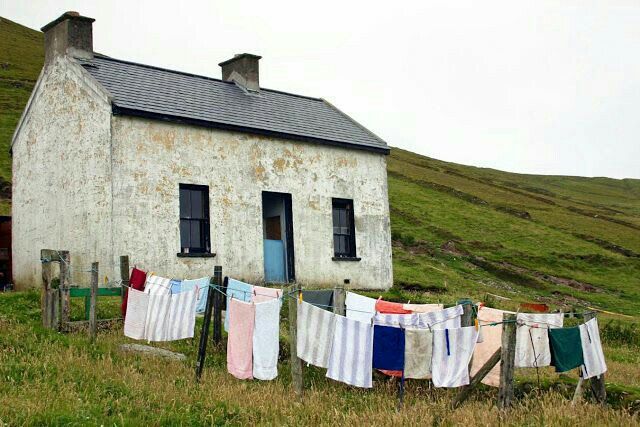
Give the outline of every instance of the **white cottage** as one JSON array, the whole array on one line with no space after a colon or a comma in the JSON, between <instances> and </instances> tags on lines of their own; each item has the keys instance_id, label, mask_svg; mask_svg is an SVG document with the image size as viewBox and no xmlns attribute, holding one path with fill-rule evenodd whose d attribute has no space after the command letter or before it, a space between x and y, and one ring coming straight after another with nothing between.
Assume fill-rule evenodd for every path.
<instances>
[{"instance_id":1,"label":"white cottage","mask_svg":"<svg viewBox=\"0 0 640 427\"><path fill-rule=\"evenodd\" d=\"M348 283L348 287L386 289L393 283L386 161L389 149L384 141L324 100L259 87L259 56L244 53L222 63L222 80L119 60L92 51L92 19L68 12L42 28L45 36L46 63L13 137L13 276L19 289L41 284L40 249L69 249L76 270L72 280L87 284L88 279L81 269L98 260L102 276L118 277L118 256L130 255L131 264L166 276L188 278L211 275L214 264L223 266L223 274L251 281L297 282L314 287Z\"/></svg>"}]
</instances>

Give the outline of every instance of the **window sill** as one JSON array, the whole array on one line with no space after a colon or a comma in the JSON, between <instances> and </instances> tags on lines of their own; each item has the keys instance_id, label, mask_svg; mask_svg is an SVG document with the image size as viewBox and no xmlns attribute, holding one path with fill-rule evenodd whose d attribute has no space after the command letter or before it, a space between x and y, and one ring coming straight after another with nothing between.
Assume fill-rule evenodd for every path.
<instances>
[{"instance_id":1,"label":"window sill","mask_svg":"<svg viewBox=\"0 0 640 427\"><path fill-rule=\"evenodd\" d=\"M335 261L350 261L354 262L361 261L361 258L359 257L332 257L332 260Z\"/></svg>"},{"instance_id":2,"label":"window sill","mask_svg":"<svg viewBox=\"0 0 640 427\"><path fill-rule=\"evenodd\" d=\"M216 256L216 253L177 253L177 257L192 258L212 258Z\"/></svg>"}]
</instances>

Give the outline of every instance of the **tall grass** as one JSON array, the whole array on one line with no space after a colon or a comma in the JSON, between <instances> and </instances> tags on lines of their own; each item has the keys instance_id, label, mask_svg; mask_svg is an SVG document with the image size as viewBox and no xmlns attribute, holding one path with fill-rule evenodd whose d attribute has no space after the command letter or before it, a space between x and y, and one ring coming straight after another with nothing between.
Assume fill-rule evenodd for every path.
<instances>
[{"instance_id":1,"label":"tall grass","mask_svg":"<svg viewBox=\"0 0 640 427\"><path fill-rule=\"evenodd\" d=\"M572 407L569 398L573 388L572 384L546 387L544 392L533 390L519 397L513 409L505 413L495 407L496 389L481 388L457 411L450 410L450 401L457 390L432 389L423 381L407 382L404 407L397 411L397 382L377 376L373 390L357 389L326 379L322 369L305 368L305 395L300 401L293 395L287 361L281 361L279 378L270 382L236 380L226 372L224 351L220 349L209 352L203 378L199 385L194 382L194 362L197 349L197 339L162 345L187 354L187 362L179 362L119 352L119 344L130 341L123 337L121 330L99 333L96 345L89 345L86 336L81 334L60 334L39 327L37 293L0 295L0 424L21 425L228 425L251 424L290 425L389 425L412 424L447 425L639 425L639 417L628 409L597 406L586 402ZM547 372L548 377L557 380L557 375Z\"/></svg>"}]
</instances>

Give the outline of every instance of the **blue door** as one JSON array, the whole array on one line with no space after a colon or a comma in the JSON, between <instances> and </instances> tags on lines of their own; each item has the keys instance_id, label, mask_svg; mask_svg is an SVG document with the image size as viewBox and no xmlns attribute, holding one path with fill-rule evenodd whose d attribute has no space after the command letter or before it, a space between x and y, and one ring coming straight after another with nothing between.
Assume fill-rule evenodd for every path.
<instances>
[{"instance_id":1,"label":"blue door","mask_svg":"<svg viewBox=\"0 0 640 427\"><path fill-rule=\"evenodd\" d=\"M266 282L275 282L282 283L286 282L285 251L284 242L281 240L264 239L264 257L265 279Z\"/></svg>"}]
</instances>

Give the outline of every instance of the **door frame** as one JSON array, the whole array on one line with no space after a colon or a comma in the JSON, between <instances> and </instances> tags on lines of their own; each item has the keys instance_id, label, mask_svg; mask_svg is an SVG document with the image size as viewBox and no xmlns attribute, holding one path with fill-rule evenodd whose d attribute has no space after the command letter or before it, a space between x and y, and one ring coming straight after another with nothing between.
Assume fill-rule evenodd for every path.
<instances>
[{"instance_id":1,"label":"door frame","mask_svg":"<svg viewBox=\"0 0 640 427\"><path fill-rule=\"evenodd\" d=\"M295 258L294 241L293 224L292 201L292 197L291 193L286 193L270 191L262 191L262 208L263 230L264 230L264 199L265 195L275 195L282 198L284 208L285 236L285 246L286 280L289 282L295 282ZM264 244L264 231L263 232L263 246Z\"/></svg>"}]
</instances>

